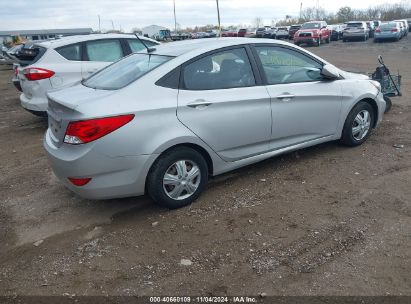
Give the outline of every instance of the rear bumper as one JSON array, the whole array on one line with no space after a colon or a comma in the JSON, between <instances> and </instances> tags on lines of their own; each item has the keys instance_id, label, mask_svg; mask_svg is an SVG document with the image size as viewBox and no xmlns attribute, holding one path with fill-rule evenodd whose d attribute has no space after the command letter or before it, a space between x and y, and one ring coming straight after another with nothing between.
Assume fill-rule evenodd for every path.
<instances>
[{"instance_id":1,"label":"rear bumper","mask_svg":"<svg viewBox=\"0 0 411 304\"><path fill-rule=\"evenodd\" d=\"M365 37L366 34L362 32L363 33L345 33L343 34L343 38L347 39L352 38L361 38Z\"/></svg>"},{"instance_id":2,"label":"rear bumper","mask_svg":"<svg viewBox=\"0 0 411 304\"><path fill-rule=\"evenodd\" d=\"M41 97L33 97L29 99L23 92L20 96L20 100L22 107L30 111L42 112L46 112L47 111L48 101L46 97L47 96Z\"/></svg>"},{"instance_id":3,"label":"rear bumper","mask_svg":"<svg viewBox=\"0 0 411 304\"><path fill-rule=\"evenodd\" d=\"M57 148L53 143L47 130L43 140L43 145L46 151L51 166L55 174L67 188L84 198L93 199L107 199L143 195L145 191L145 185L146 177L151 166L157 157L157 154L133 156L111 157L93 149L94 143L76 146L64 144ZM81 178L93 178L89 183L81 187L75 186L68 181L68 177Z\"/></svg>"}]
</instances>

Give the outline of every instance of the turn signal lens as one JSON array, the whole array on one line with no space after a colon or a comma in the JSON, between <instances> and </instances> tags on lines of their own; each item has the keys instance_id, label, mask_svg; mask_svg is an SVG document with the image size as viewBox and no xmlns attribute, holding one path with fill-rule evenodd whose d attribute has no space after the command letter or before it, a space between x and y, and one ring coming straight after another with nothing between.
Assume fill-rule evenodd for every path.
<instances>
[{"instance_id":1,"label":"turn signal lens","mask_svg":"<svg viewBox=\"0 0 411 304\"><path fill-rule=\"evenodd\" d=\"M127 115L123 115L119 116L109 117L79 121L70 122L67 128L64 140L65 143L70 144L82 144L90 142L98 139L118 129L123 126L129 122L134 118L134 114Z\"/></svg>"}]
</instances>

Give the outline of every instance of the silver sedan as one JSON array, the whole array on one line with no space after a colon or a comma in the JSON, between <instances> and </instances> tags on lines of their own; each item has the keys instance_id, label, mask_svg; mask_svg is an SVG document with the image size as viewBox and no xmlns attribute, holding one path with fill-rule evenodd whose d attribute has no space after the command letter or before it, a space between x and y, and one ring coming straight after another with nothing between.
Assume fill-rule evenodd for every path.
<instances>
[{"instance_id":1,"label":"silver sedan","mask_svg":"<svg viewBox=\"0 0 411 304\"><path fill-rule=\"evenodd\" d=\"M192 203L206 187L209 176L213 176L287 152L338 139L348 146L357 146L363 143L382 120L385 104L379 83L370 80L367 76L343 71L308 51L285 42L262 39L237 38L217 38L215 39L184 41L159 46L127 57L103 69L81 83L62 90L48 93L49 103L48 109L49 127L44 138L44 145L56 176L71 190L86 198L103 199L143 195L147 193L161 206L176 208Z\"/></svg>"}]
</instances>

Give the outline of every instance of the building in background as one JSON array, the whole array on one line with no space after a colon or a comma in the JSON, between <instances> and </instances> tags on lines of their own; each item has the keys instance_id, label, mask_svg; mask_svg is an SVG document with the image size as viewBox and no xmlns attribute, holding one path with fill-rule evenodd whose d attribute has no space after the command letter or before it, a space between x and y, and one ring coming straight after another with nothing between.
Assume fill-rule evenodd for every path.
<instances>
[{"instance_id":1,"label":"building in background","mask_svg":"<svg viewBox=\"0 0 411 304\"><path fill-rule=\"evenodd\" d=\"M143 35L151 38L152 37L156 36L159 32L161 30L167 30L167 28L161 26L155 25L152 25L142 28L142 33Z\"/></svg>"},{"instance_id":2,"label":"building in background","mask_svg":"<svg viewBox=\"0 0 411 304\"><path fill-rule=\"evenodd\" d=\"M19 36L24 39L31 40L41 40L60 37L63 36L81 35L90 34L94 31L90 28L74 28L72 29L50 29L28 30L16 30L0 31L0 44L5 40L11 40L15 37Z\"/></svg>"}]
</instances>

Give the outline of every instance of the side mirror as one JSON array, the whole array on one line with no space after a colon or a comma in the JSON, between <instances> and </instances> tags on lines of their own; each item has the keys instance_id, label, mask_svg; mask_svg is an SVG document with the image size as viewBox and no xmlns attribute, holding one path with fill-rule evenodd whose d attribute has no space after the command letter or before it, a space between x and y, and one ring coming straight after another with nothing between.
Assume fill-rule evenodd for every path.
<instances>
[{"instance_id":1,"label":"side mirror","mask_svg":"<svg viewBox=\"0 0 411 304\"><path fill-rule=\"evenodd\" d=\"M325 65L324 65L321 71L321 75L326 78L329 79L338 79L340 78L340 74L337 68L331 65L327 64Z\"/></svg>"}]
</instances>

